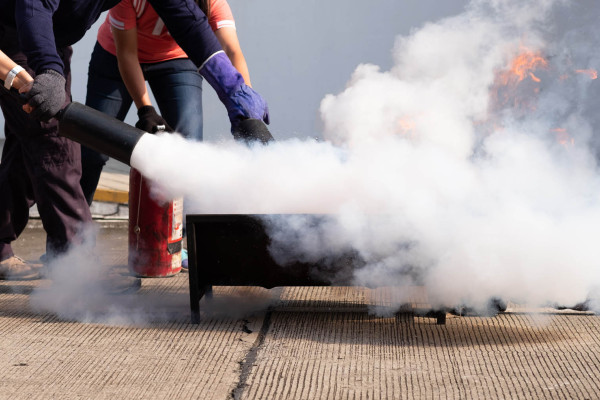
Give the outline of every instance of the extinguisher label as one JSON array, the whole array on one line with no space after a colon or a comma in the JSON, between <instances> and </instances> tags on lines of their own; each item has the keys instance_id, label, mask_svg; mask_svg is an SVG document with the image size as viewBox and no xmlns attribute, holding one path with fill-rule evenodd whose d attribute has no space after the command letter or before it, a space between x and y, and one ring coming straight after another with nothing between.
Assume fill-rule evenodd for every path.
<instances>
[{"instance_id":1,"label":"extinguisher label","mask_svg":"<svg viewBox=\"0 0 600 400\"><path fill-rule=\"evenodd\" d=\"M182 239L183 235L183 198L179 198L172 201L171 233L169 242L173 242Z\"/></svg>"},{"instance_id":2,"label":"extinguisher label","mask_svg":"<svg viewBox=\"0 0 600 400\"><path fill-rule=\"evenodd\" d=\"M182 258L181 257L181 252L175 254L173 254L171 260L171 268L172 270L176 270L181 269Z\"/></svg>"}]
</instances>

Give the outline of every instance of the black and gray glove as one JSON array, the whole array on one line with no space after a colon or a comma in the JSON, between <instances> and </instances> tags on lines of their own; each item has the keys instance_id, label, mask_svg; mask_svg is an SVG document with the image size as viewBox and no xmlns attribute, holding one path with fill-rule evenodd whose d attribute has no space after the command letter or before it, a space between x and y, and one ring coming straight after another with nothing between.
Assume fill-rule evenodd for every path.
<instances>
[{"instance_id":1,"label":"black and gray glove","mask_svg":"<svg viewBox=\"0 0 600 400\"><path fill-rule=\"evenodd\" d=\"M137 113L139 118L138 122L135 125L135 127L149 133L155 133L159 131L173 132L173 130L167 123L156 111L153 106L143 106L138 109Z\"/></svg>"},{"instance_id":2,"label":"black and gray glove","mask_svg":"<svg viewBox=\"0 0 600 400\"><path fill-rule=\"evenodd\" d=\"M28 104L34 108L30 115L32 118L46 122L56 115L63 107L66 99L65 86L65 78L57 71L49 69L44 71L36 76L31 89L23 95Z\"/></svg>"}]
</instances>

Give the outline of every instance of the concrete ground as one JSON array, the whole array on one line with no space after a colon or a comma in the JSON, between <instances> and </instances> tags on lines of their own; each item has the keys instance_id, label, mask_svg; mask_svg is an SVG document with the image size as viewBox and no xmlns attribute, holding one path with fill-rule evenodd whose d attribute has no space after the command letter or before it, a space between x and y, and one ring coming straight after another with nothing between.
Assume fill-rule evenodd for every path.
<instances>
[{"instance_id":1,"label":"concrete ground","mask_svg":"<svg viewBox=\"0 0 600 400\"><path fill-rule=\"evenodd\" d=\"M123 267L127 264L128 167L111 159L104 171L92 210L99 228L95 252L101 260L83 257L66 260L63 278L53 280L0 282L0 399L380 399L547 399L600 399L600 318L592 313L546 309L529 310L510 303L507 312L494 317L461 317L448 315L446 325L437 325L434 319L394 313L393 304L398 292L339 287L278 288L216 287L212 301L201 300L202 319L199 325L190 324L188 276L185 272L170 278L143 279L141 289L136 293L108 294L79 283L86 268ZM14 246L17 255L35 261L44 251L45 235L39 220L34 218ZM401 293L416 302L426 301L426 294L418 288L405 288Z\"/></svg>"},{"instance_id":2,"label":"concrete ground","mask_svg":"<svg viewBox=\"0 0 600 400\"><path fill-rule=\"evenodd\" d=\"M592 399L600 397L600 318L592 313L546 309L525 310L511 303L507 312L494 317L460 317L449 315L446 325L437 325L433 319L403 314L383 317L372 314L375 309L385 311L391 296L384 291L341 287L277 288L270 290L259 288L216 287L213 302L202 301L202 322L198 325L189 324L188 274L182 273L170 278L143 279L140 292L115 295L100 295L86 289L69 298L67 290L52 291L56 283L49 280L0 282L0 399L9 399L313 399L415 399L430 398L453 399ZM127 254L126 221L102 221L96 248L104 265L125 265ZM15 245L17 253L32 260L43 253L45 236L38 221L33 221ZM83 268L81 263L73 262L72 271Z\"/></svg>"}]
</instances>

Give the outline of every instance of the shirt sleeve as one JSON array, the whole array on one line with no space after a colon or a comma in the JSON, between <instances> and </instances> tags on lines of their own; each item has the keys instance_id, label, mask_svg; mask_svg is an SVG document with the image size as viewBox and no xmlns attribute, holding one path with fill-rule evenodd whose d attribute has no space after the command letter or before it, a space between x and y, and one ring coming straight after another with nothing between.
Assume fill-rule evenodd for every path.
<instances>
[{"instance_id":1,"label":"shirt sleeve","mask_svg":"<svg viewBox=\"0 0 600 400\"><path fill-rule=\"evenodd\" d=\"M234 18L230 7L227 0L212 0L211 3L210 17L209 22L213 31L217 30L224 27L236 28Z\"/></svg>"},{"instance_id":2,"label":"shirt sleeve","mask_svg":"<svg viewBox=\"0 0 600 400\"><path fill-rule=\"evenodd\" d=\"M27 57L29 65L37 74L48 69L52 69L64 75L64 66L62 61L57 53L53 29L53 16L59 5L59 0L49 0L45 1L33 0L22 0L16 1L15 10L15 18L21 50Z\"/></svg>"},{"instance_id":3,"label":"shirt sleeve","mask_svg":"<svg viewBox=\"0 0 600 400\"><path fill-rule=\"evenodd\" d=\"M208 19L193 0L148 0L154 9L163 21L171 35L197 67L201 67L212 55L222 50L222 48L208 23Z\"/></svg>"},{"instance_id":4,"label":"shirt sleeve","mask_svg":"<svg viewBox=\"0 0 600 400\"><path fill-rule=\"evenodd\" d=\"M136 26L137 12L136 6L140 7L144 6L140 3L145 3L145 1L139 0L129 0L123 0L114 7L111 8L108 14L108 19L111 26L116 29L123 30L128 30L133 28Z\"/></svg>"}]
</instances>

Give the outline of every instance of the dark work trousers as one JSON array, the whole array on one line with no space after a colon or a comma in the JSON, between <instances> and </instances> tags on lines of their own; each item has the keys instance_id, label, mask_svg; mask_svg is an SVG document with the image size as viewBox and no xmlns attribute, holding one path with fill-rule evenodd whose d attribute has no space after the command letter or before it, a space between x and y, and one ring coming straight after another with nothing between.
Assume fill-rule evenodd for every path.
<instances>
[{"instance_id":1,"label":"dark work trousers","mask_svg":"<svg viewBox=\"0 0 600 400\"><path fill-rule=\"evenodd\" d=\"M202 117L202 76L197 72L197 68L190 59L182 58L149 64L145 63L141 64L142 71L150 86L161 114L168 124L185 137L196 140L202 140L203 130ZM124 120L133 102L121 77L118 67L117 57L103 49L100 44L96 43L89 65L86 101L86 105L118 119ZM88 203L91 204L104 165L108 161L108 157L82 145L83 174L81 184Z\"/></svg>"},{"instance_id":2,"label":"dark work trousers","mask_svg":"<svg viewBox=\"0 0 600 400\"><path fill-rule=\"evenodd\" d=\"M5 120L5 141L0 164L0 261L13 256L11 244L22 232L26 226L29 218L29 208L36 203L47 236L46 251L50 257L68 250L69 244L78 242L78 234L85 225L91 222L91 215L79 183L81 175L81 158L80 145L68 139L58 136L58 125L56 119L46 123L33 120L12 97L3 89L0 96L0 104ZM13 29L0 26L0 49L34 76L33 71L27 67L25 55L18 49L16 33ZM67 100L66 105L70 100L70 59L73 51L70 46L58 50L65 67Z\"/></svg>"}]
</instances>

